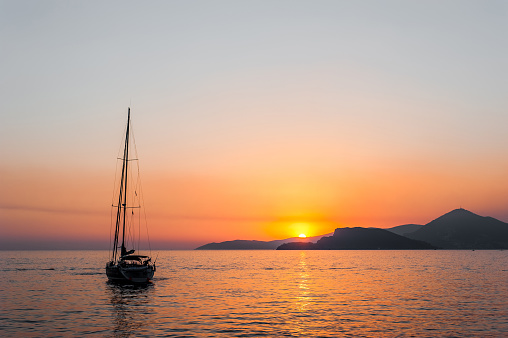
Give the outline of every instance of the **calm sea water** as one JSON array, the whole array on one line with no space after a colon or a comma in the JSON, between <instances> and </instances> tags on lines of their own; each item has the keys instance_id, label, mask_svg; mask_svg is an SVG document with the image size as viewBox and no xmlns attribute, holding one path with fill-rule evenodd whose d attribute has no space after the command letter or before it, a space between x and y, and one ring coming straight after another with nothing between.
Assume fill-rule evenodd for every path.
<instances>
[{"instance_id":1,"label":"calm sea water","mask_svg":"<svg viewBox=\"0 0 508 338\"><path fill-rule=\"evenodd\" d=\"M158 268L154 282L146 287L132 287L107 284L104 268L109 253L100 251L0 251L0 337L85 336L128 337L155 336L180 337L401 337L419 336L492 337L508 336L508 251L161 251L157 262Z\"/></svg>"}]
</instances>

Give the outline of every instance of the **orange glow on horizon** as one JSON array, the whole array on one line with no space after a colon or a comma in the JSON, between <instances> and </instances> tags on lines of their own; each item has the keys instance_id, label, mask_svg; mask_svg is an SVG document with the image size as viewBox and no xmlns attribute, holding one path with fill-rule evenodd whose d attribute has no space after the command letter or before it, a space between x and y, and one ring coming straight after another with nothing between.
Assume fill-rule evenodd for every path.
<instances>
[{"instance_id":1,"label":"orange glow on horizon","mask_svg":"<svg viewBox=\"0 0 508 338\"><path fill-rule=\"evenodd\" d=\"M164 173L156 171L143 172L143 192L150 238L156 242L207 243L241 239L265 241L297 237L301 234L311 237L327 234L340 227L390 227L411 223L424 224L460 206L483 216L492 216L504 221L503 214L508 196L508 186L501 184L507 165L490 168L489 176L478 175L472 165L460 171L451 166L446 168L423 165L417 169L404 167L365 168L354 171L344 169L336 174L318 172L307 175L284 175L280 173L209 175ZM0 168L3 193L0 197L1 230L4 240L30 236L51 240L71 240L84 237L107 243L110 238L110 211L112 191L112 176L110 170L92 172L70 172L66 170L39 170L35 176L30 168L8 168ZM76 181L76 176L87 178Z\"/></svg>"},{"instance_id":2,"label":"orange glow on horizon","mask_svg":"<svg viewBox=\"0 0 508 338\"><path fill-rule=\"evenodd\" d=\"M268 235L268 239L282 239L294 237L304 238L317 236L333 232L339 225L333 222L321 219L317 219L310 221L293 221L289 220L280 220L271 222L267 222L264 226L264 232ZM306 237L302 237L303 234Z\"/></svg>"}]
</instances>

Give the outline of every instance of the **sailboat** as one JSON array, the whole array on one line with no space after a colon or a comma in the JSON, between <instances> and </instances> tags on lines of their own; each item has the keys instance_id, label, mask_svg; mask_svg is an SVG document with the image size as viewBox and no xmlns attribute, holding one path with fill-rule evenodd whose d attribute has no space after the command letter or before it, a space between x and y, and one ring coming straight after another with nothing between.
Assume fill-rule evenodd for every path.
<instances>
[{"instance_id":1,"label":"sailboat","mask_svg":"<svg viewBox=\"0 0 508 338\"><path fill-rule=\"evenodd\" d=\"M109 280L113 282L130 283L148 283L153 277L156 270L155 262L152 261L150 256L135 254L135 249L127 250L128 238L134 231L131 220L135 210L141 207L140 199L133 198L132 196L138 196L138 192L135 187L133 192L132 186L129 181L130 176L129 167L129 162L138 160L129 158L129 149L131 132L130 107L129 107L123 154L122 158L119 158L122 162L121 178L119 186L117 205L112 205L116 210L116 220L114 237L111 255L111 259L106 265L106 274ZM134 245L134 241L132 241L132 248Z\"/></svg>"}]
</instances>

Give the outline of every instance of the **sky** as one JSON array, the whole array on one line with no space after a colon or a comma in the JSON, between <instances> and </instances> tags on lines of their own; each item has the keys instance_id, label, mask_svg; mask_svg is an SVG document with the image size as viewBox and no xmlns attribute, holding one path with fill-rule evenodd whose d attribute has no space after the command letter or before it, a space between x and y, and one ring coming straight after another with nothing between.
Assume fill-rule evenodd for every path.
<instances>
[{"instance_id":1,"label":"sky","mask_svg":"<svg viewBox=\"0 0 508 338\"><path fill-rule=\"evenodd\" d=\"M152 247L187 250L206 243L238 239L274 240L306 234L312 236L333 232L336 227L357 226L386 228L409 223L424 224L458 207L508 222L508 2L502 1L154 1L0 1L0 247L8 249L108 249L117 152L122 142L128 106L131 110Z\"/></svg>"}]
</instances>

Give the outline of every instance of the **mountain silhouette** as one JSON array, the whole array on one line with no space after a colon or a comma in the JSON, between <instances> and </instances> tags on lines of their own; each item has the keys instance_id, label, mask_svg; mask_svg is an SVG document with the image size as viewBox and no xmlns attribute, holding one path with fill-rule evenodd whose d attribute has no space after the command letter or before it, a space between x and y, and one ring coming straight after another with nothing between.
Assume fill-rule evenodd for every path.
<instances>
[{"instance_id":1,"label":"mountain silhouette","mask_svg":"<svg viewBox=\"0 0 508 338\"><path fill-rule=\"evenodd\" d=\"M246 240L233 240L231 241L226 241L218 243L209 243L199 247L194 250L273 250L278 246L284 243L283 240L268 241Z\"/></svg>"},{"instance_id":2,"label":"mountain silhouette","mask_svg":"<svg viewBox=\"0 0 508 338\"><path fill-rule=\"evenodd\" d=\"M247 240L238 240L226 241L218 243L209 243L199 247L194 250L274 250L281 245L285 243L292 242L302 243L303 242L313 242L318 240L325 236L329 236L333 234L327 234L318 236L303 238L296 237L280 240L267 241Z\"/></svg>"},{"instance_id":3,"label":"mountain silhouette","mask_svg":"<svg viewBox=\"0 0 508 338\"><path fill-rule=\"evenodd\" d=\"M401 250L424 249L435 249L436 247L424 242L412 239L396 234L384 229L372 228L364 228L356 227L354 228L337 228L332 236L322 238L315 243L288 243L280 245L276 250L302 250L306 249L311 250Z\"/></svg>"},{"instance_id":4,"label":"mountain silhouette","mask_svg":"<svg viewBox=\"0 0 508 338\"><path fill-rule=\"evenodd\" d=\"M483 217L461 208L462 209L456 209L438 218L423 226L416 231L405 235L409 238L424 241L433 245L446 249L508 249L508 224L491 217Z\"/></svg>"},{"instance_id":5,"label":"mountain silhouette","mask_svg":"<svg viewBox=\"0 0 508 338\"><path fill-rule=\"evenodd\" d=\"M407 224L403 225L397 226L391 228L387 228L386 230L402 236L406 236L408 234L416 231L420 229L423 225L415 224Z\"/></svg>"},{"instance_id":6,"label":"mountain silhouette","mask_svg":"<svg viewBox=\"0 0 508 338\"><path fill-rule=\"evenodd\" d=\"M217 243L210 243L196 248L196 250L255 250L260 249L273 250L287 243L292 243L289 247L285 246L281 249L308 249L312 248L319 249L323 246L337 246L350 249L379 249L397 248L404 249L404 244L383 232L387 232L392 235L400 235L404 238L426 242L434 247L446 249L508 249L508 224L491 217L483 217L461 208L452 211L436 219L425 225L407 224L386 229L368 228L342 228L336 229L334 234L329 234L302 239L297 237L280 240L269 241L241 240L228 241ZM342 229L363 229L368 231L358 230L346 230L351 232L346 234L340 239L324 239L336 236L337 231L347 231ZM351 244L341 243L350 236Z\"/></svg>"}]
</instances>

